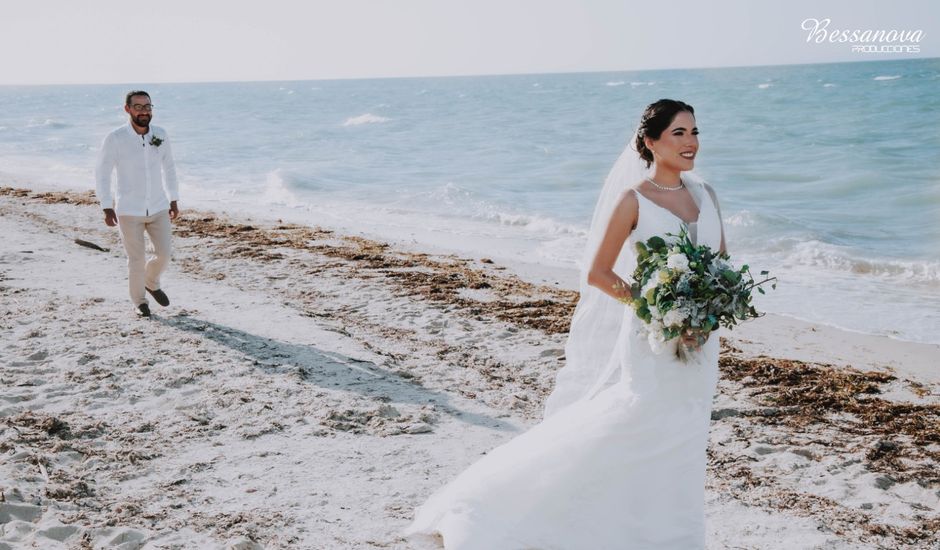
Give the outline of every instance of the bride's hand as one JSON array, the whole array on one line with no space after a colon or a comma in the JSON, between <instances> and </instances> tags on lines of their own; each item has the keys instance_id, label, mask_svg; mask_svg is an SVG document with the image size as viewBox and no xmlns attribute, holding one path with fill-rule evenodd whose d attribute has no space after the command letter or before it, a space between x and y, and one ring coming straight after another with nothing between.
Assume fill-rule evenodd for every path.
<instances>
[{"instance_id":1,"label":"bride's hand","mask_svg":"<svg viewBox=\"0 0 940 550\"><path fill-rule=\"evenodd\" d=\"M681 336L681 342L687 349L696 350L700 349L702 345L706 342L710 334L705 332L700 329L690 328L685 331Z\"/></svg>"}]
</instances>

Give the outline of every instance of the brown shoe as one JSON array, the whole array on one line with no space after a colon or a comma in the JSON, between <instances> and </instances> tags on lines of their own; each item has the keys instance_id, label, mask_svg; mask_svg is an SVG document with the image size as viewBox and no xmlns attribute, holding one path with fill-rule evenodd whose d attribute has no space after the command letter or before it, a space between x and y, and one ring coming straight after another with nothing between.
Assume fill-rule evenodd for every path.
<instances>
[{"instance_id":1,"label":"brown shoe","mask_svg":"<svg viewBox=\"0 0 940 550\"><path fill-rule=\"evenodd\" d=\"M170 303L168 296L160 289L154 290L144 287L147 291L155 300L158 304L164 307L168 306Z\"/></svg>"}]
</instances>

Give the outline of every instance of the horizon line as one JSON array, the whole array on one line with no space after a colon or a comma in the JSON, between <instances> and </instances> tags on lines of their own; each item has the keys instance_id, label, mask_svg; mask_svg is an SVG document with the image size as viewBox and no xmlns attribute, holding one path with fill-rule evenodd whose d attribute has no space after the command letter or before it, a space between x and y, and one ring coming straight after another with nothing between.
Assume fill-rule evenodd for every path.
<instances>
[{"instance_id":1,"label":"horizon line","mask_svg":"<svg viewBox=\"0 0 940 550\"><path fill-rule=\"evenodd\" d=\"M221 84L336 81L382 80L492 77L523 76L544 76L615 73L633 73L677 71L758 68L807 66L864 63L876 63L896 61L926 61L940 59L940 55L930 57L923 57L829 61L809 63L777 63L758 65L737 65L678 67L649 69L598 69L563 71L542 71L507 73L470 73L437 75L431 74L383 76L333 77L303 78L245 80L241 79L201 80L183 81L179 80L153 81L145 82L148 85L193 84ZM61 86L103 86L134 85L129 81L115 81L113 82L59 82L37 83L0 83L0 87ZM135 81L140 85L143 81Z\"/></svg>"}]
</instances>

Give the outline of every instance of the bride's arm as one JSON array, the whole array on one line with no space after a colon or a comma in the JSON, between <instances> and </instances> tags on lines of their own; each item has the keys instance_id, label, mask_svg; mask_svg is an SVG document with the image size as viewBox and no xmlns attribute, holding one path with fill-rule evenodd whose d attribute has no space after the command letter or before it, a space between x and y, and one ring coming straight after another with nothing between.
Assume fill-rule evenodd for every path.
<instances>
[{"instance_id":1,"label":"bride's arm","mask_svg":"<svg viewBox=\"0 0 940 550\"><path fill-rule=\"evenodd\" d=\"M588 274L588 284L597 288L614 298L619 299L630 296L630 285L625 282L612 270L624 244L635 226L638 216L638 201L633 190L629 189L622 194L616 205L595 256Z\"/></svg>"}]
</instances>

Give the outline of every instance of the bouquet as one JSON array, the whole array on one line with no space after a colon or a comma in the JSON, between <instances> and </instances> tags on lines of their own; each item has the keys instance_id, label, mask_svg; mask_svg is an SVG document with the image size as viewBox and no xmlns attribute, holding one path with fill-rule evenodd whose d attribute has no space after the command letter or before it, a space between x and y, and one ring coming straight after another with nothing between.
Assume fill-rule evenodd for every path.
<instances>
[{"instance_id":1,"label":"bouquet","mask_svg":"<svg viewBox=\"0 0 940 550\"><path fill-rule=\"evenodd\" d=\"M631 306L643 323L649 344L654 353L660 354L665 351L667 342L691 330L705 336L722 326L731 328L740 321L761 316L751 304L753 289L765 294L763 285L769 283L776 289L776 278L766 278L756 283L747 264L735 269L727 253L713 251L709 246L693 244L685 227L678 235L666 234L666 238L655 236L646 241L637 243L637 264L630 287L630 296L620 299ZM676 354L685 359L685 346L678 345ZM767 276L769 271L760 271L761 276Z\"/></svg>"}]
</instances>

